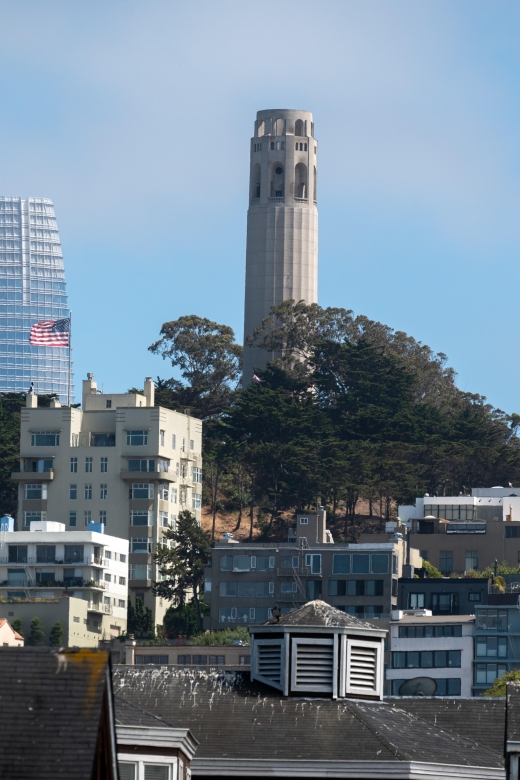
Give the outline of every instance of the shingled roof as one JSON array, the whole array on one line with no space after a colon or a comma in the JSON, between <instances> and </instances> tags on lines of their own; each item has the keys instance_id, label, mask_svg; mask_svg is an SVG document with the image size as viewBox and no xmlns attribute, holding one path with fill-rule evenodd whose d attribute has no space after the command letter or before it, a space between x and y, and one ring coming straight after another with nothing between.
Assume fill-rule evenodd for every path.
<instances>
[{"instance_id":1,"label":"shingled roof","mask_svg":"<svg viewBox=\"0 0 520 780\"><path fill-rule=\"evenodd\" d=\"M115 730L109 714L109 702L111 695L108 652L87 649L67 650L34 647L16 648L0 648L0 777L21 780L55 780L59 778L86 780L101 777L111 780L117 777L115 749Z\"/></svg>"},{"instance_id":2,"label":"shingled roof","mask_svg":"<svg viewBox=\"0 0 520 780\"><path fill-rule=\"evenodd\" d=\"M315 600L307 603L301 607L290 611L282 615L279 619L273 618L269 620L267 624L290 626L343 627L366 629L374 630L374 625L360 620L354 616L341 611L333 607L321 600Z\"/></svg>"},{"instance_id":3,"label":"shingled roof","mask_svg":"<svg viewBox=\"0 0 520 780\"><path fill-rule=\"evenodd\" d=\"M373 775L364 773L363 777L388 777L387 764L392 766L391 777L411 777L411 766L417 763L443 765L443 777L456 776L455 767L472 767L472 778L504 778L503 756L402 710L378 701L287 698L261 683L251 683L245 673L184 669L120 668L114 673L114 686L117 696L176 725L188 727L200 744L192 766L196 775L202 776L213 767L222 767L222 773L232 776L240 771L246 776L248 763L270 774L273 762L279 767L305 764L315 777L325 776L324 772L348 764L351 769L358 761L375 767ZM454 767L453 776L447 769Z\"/></svg>"}]
</instances>

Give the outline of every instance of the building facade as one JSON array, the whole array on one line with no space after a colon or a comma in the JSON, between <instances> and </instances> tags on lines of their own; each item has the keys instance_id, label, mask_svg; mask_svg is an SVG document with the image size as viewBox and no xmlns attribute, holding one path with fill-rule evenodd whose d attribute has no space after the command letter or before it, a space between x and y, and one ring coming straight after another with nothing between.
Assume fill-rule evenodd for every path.
<instances>
[{"instance_id":1,"label":"building facade","mask_svg":"<svg viewBox=\"0 0 520 780\"><path fill-rule=\"evenodd\" d=\"M21 616L18 606L23 604L22 611L32 613L32 617L40 617L43 623L48 623L47 618L54 614L54 608L46 609L47 602L57 602L65 596L67 601L81 601L72 617L72 623L78 623L78 637L75 642L81 646L96 646L100 639L110 639L126 632L128 599L128 541L102 533L104 527L93 524L87 529L74 532L66 530L65 524L44 521L31 523L31 530L3 534L0 543L0 594L2 617L8 617L12 620ZM68 616L63 627L67 634L74 634L74 627L68 632Z\"/></svg>"},{"instance_id":2,"label":"building facade","mask_svg":"<svg viewBox=\"0 0 520 780\"><path fill-rule=\"evenodd\" d=\"M28 343L31 326L42 320L55 320L69 317L62 253L52 200L42 198L0 197L0 392L26 392L33 381L36 392L42 394L57 394L63 403L67 402L69 375L69 347L32 346Z\"/></svg>"},{"instance_id":3,"label":"building facade","mask_svg":"<svg viewBox=\"0 0 520 780\"><path fill-rule=\"evenodd\" d=\"M130 599L141 598L145 607L152 608L155 624L161 624L169 603L153 595L152 585L160 576L152 559L157 544L163 542L163 530L175 524L179 510L188 509L200 520L202 476L201 449L202 422L184 414L154 406L154 384L149 377L145 382L144 393L102 394L92 376L83 382L82 409L63 407L56 401L48 408L38 408L36 394L27 394L27 407L21 411L20 470L11 475L19 484L17 530L28 530L32 521L51 520L64 523L68 531L83 531L90 521L103 524L107 534L129 541L129 581Z\"/></svg>"},{"instance_id":4,"label":"building facade","mask_svg":"<svg viewBox=\"0 0 520 780\"><path fill-rule=\"evenodd\" d=\"M475 619L474 615L450 616L433 616L429 610L417 610L406 612L396 611L390 624L390 646L391 664L386 673L386 677L390 684L390 695L409 695L459 696L468 697L472 696L473 680L473 643Z\"/></svg>"},{"instance_id":5,"label":"building facade","mask_svg":"<svg viewBox=\"0 0 520 780\"><path fill-rule=\"evenodd\" d=\"M317 142L314 136L314 125L311 113L297 110L266 110L258 112L250 152L250 185L247 230L244 342L270 313L271 307L289 299L302 300L309 304L317 302L318 224L317 203ZM246 347L244 351L244 384L250 384L255 368L263 368L274 355L257 348Z\"/></svg>"},{"instance_id":6,"label":"building facade","mask_svg":"<svg viewBox=\"0 0 520 780\"><path fill-rule=\"evenodd\" d=\"M405 562L405 548L402 540L377 544L363 544L335 545L325 526L325 511L298 515L294 541L286 543L238 543L230 539L219 541L211 551L211 564L205 571L205 600L210 606L211 614L203 619L205 628L220 629L230 626L258 624L270 619L273 606L279 606L283 614L315 599L320 599L342 611L362 619L387 618L397 605L398 578L402 575ZM413 551L412 558L416 565L421 565L417 551Z\"/></svg>"},{"instance_id":7,"label":"building facade","mask_svg":"<svg viewBox=\"0 0 520 780\"><path fill-rule=\"evenodd\" d=\"M398 610L406 610L423 609L430 610L434 616L447 615L474 615L476 606L488 604L488 579L484 578L445 577L440 579L436 578L400 578L398 586Z\"/></svg>"},{"instance_id":8,"label":"building facade","mask_svg":"<svg viewBox=\"0 0 520 780\"><path fill-rule=\"evenodd\" d=\"M509 585L507 593L489 593L488 605L476 607L474 658L474 695L480 696L492 685L497 678L514 669L520 669L520 611L518 607L518 600L520 592L520 581L513 585Z\"/></svg>"}]
</instances>

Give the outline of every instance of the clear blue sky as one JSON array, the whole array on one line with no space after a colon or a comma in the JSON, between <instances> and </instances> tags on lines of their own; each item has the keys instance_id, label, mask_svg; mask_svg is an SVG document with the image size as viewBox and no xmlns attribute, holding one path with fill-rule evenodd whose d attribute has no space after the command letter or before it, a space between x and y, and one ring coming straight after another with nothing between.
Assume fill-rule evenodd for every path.
<instances>
[{"instance_id":1,"label":"clear blue sky","mask_svg":"<svg viewBox=\"0 0 520 780\"><path fill-rule=\"evenodd\" d=\"M238 0L0 0L0 194L50 197L54 200L63 247L70 305L74 313L74 354L76 385L91 370L107 392L141 385L145 374L171 376L169 365L146 351L164 322L192 312L231 325L241 341L242 329L249 142L256 110L277 107L311 109L319 142L319 304L343 306L404 331L448 356L462 389L482 394L506 412L520 411L520 310L517 300L520 283L520 5L514 0L387 0L280 1L269 4Z\"/></svg>"}]
</instances>

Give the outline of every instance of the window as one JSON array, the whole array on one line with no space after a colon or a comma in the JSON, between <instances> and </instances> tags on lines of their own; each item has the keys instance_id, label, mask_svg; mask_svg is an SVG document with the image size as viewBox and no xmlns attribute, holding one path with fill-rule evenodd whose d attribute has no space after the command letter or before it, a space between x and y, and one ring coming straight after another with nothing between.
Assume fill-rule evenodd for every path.
<instances>
[{"instance_id":1,"label":"window","mask_svg":"<svg viewBox=\"0 0 520 780\"><path fill-rule=\"evenodd\" d=\"M365 580L347 580L347 596L365 596Z\"/></svg>"},{"instance_id":2,"label":"window","mask_svg":"<svg viewBox=\"0 0 520 780\"><path fill-rule=\"evenodd\" d=\"M429 560L428 555L429 555L428 550L420 550L420 556L423 560L427 561Z\"/></svg>"},{"instance_id":3,"label":"window","mask_svg":"<svg viewBox=\"0 0 520 780\"><path fill-rule=\"evenodd\" d=\"M439 565L440 571L444 574L450 574L453 570L453 551L440 551L439 556Z\"/></svg>"},{"instance_id":4,"label":"window","mask_svg":"<svg viewBox=\"0 0 520 780\"><path fill-rule=\"evenodd\" d=\"M352 569L353 573L361 573L359 574L369 573L369 568L370 556L367 554L353 554L353 565Z\"/></svg>"},{"instance_id":5,"label":"window","mask_svg":"<svg viewBox=\"0 0 520 780\"><path fill-rule=\"evenodd\" d=\"M371 554L371 569L372 573L387 574L389 571L389 561L388 554Z\"/></svg>"},{"instance_id":6,"label":"window","mask_svg":"<svg viewBox=\"0 0 520 780\"><path fill-rule=\"evenodd\" d=\"M425 606L425 593L409 593L409 609L423 609Z\"/></svg>"},{"instance_id":7,"label":"window","mask_svg":"<svg viewBox=\"0 0 520 780\"><path fill-rule=\"evenodd\" d=\"M122 599L119 599L118 602L119 609L120 608L126 609L126 601ZM123 579L125 578L121 578L119 579Z\"/></svg>"},{"instance_id":8,"label":"window","mask_svg":"<svg viewBox=\"0 0 520 780\"><path fill-rule=\"evenodd\" d=\"M171 445L173 450L177 449L176 448L176 435L174 434L172 434L172 443Z\"/></svg>"},{"instance_id":9,"label":"window","mask_svg":"<svg viewBox=\"0 0 520 780\"><path fill-rule=\"evenodd\" d=\"M107 559L110 560L112 559L112 552L108 550L105 550L104 554ZM115 558L114 559L115 561Z\"/></svg>"},{"instance_id":10,"label":"window","mask_svg":"<svg viewBox=\"0 0 520 780\"><path fill-rule=\"evenodd\" d=\"M92 522L92 511L90 510L85 510L84 513L84 525L88 527L88 524Z\"/></svg>"},{"instance_id":11,"label":"window","mask_svg":"<svg viewBox=\"0 0 520 780\"><path fill-rule=\"evenodd\" d=\"M220 557L220 571L233 571L233 556L225 555Z\"/></svg>"},{"instance_id":12,"label":"window","mask_svg":"<svg viewBox=\"0 0 520 780\"><path fill-rule=\"evenodd\" d=\"M219 610L219 623L235 623L237 619L237 612L236 607L220 607Z\"/></svg>"},{"instance_id":13,"label":"window","mask_svg":"<svg viewBox=\"0 0 520 780\"><path fill-rule=\"evenodd\" d=\"M69 525L72 526L76 526L77 516L77 515L76 511L70 511L69 514Z\"/></svg>"},{"instance_id":14,"label":"window","mask_svg":"<svg viewBox=\"0 0 520 780\"><path fill-rule=\"evenodd\" d=\"M169 523L168 522L168 512L163 511L159 511L159 526L162 527L168 527Z\"/></svg>"},{"instance_id":15,"label":"window","mask_svg":"<svg viewBox=\"0 0 520 780\"><path fill-rule=\"evenodd\" d=\"M144 510L138 509L130 511L130 521L131 525L153 525L153 516L151 512Z\"/></svg>"},{"instance_id":16,"label":"window","mask_svg":"<svg viewBox=\"0 0 520 780\"><path fill-rule=\"evenodd\" d=\"M274 582L266 582L260 581L256 583L256 597L268 597L274 594Z\"/></svg>"},{"instance_id":17,"label":"window","mask_svg":"<svg viewBox=\"0 0 520 780\"><path fill-rule=\"evenodd\" d=\"M384 592L384 580L367 580L365 584L365 594L368 596L383 596Z\"/></svg>"},{"instance_id":18,"label":"window","mask_svg":"<svg viewBox=\"0 0 520 780\"><path fill-rule=\"evenodd\" d=\"M100 469L101 473L107 473L108 471L108 458L106 457L101 457L100 462Z\"/></svg>"},{"instance_id":19,"label":"window","mask_svg":"<svg viewBox=\"0 0 520 780\"><path fill-rule=\"evenodd\" d=\"M108 596L104 596L103 599L104 604L106 605L110 605L110 597Z\"/></svg>"},{"instance_id":20,"label":"window","mask_svg":"<svg viewBox=\"0 0 520 780\"><path fill-rule=\"evenodd\" d=\"M193 665L207 665L207 656L205 655L193 655Z\"/></svg>"},{"instance_id":21,"label":"window","mask_svg":"<svg viewBox=\"0 0 520 780\"><path fill-rule=\"evenodd\" d=\"M192 496L192 508L196 510L201 509L201 507L202 495L198 493L193 493Z\"/></svg>"},{"instance_id":22,"label":"window","mask_svg":"<svg viewBox=\"0 0 520 780\"><path fill-rule=\"evenodd\" d=\"M180 665L191 665L191 655L179 655L177 658L177 663Z\"/></svg>"},{"instance_id":23,"label":"window","mask_svg":"<svg viewBox=\"0 0 520 780\"><path fill-rule=\"evenodd\" d=\"M70 472L73 473L77 473L78 467L78 458L76 457L71 457L70 460Z\"/></svg>"},{"instance_id":24,"label":"window","mask_svg":"<svg viewBox=\"0 0 520 780\"><path fill-rule=\"evenodd\" d=\"M151 553L151 539L147 538L131 538L131 553Z\"/></svg>"},{"instance_id":25,"label":"window","mask_svg":"<svg viewBox=\"0 0 520 780\"><path fill-rule=\"evenodd\" d=\"M120 562L125 563L126 563L126 554L122 554L121 552L120 557Z\"/></svg>"},{"instance_id":26,"label":"window","mask_svg":"<svg viewBox=\"0 0 520 780\"><path fill-rule=\"evenodd\" d=\"M9 545L9 563L27 563L28 555L28 545ZM25 574L23 571L22 573L25 579Z\"/></svg>"},{"instance_id":27,"label":"window","mask_svg":"<svg viewBox=\"0 0 520 780\"><path fill-rule=\"evenodd\" d=\"M110 573L105 573L104 575L104 579L106 582L110 582L112 581L112 577Z\"/></svg>"},{"instance_id":28,"label":"window","mask_svg":"<svg viewBox=\"0 0 520 780\"><path fill-rule=\"evenodd\" d=\"M54 563L56 558L56 549L55 545L36 545L36 563Z\"/></svg>"},{"instance_id":29,"label":"window","mask_svg":"<svg viewBox=\"0 0 520 780\"><path fill-rule=\"evenodd\" d=\"M311 601L316 599L320 599L322 594L322 584L321 580L306 580L306 595L308 600Z\"/></svg>"},{"instance_id":30,"label":"window","mask_svg":"<svg viewBox=\"0 0 520 780\"><path fill-rule=\"evenodd\" d=\"M237 555L239 556L233 556L233 571L238 572L247 572L251 570L251 556Z\"/></svg>"},{"instance_id":31,"label":"window","mask_svg":"<svg viewBox=\"0 0 520 780\"><path fill-rule=\"evenodd\" d=\"M92 484L87 482L84 486L84 496L85 500L92 499Z\"/></svg>"},{"instance_id":32,"label":"window","mask_svg":"<svg viewBox=\"0 0 520 780\"><path fill-rule=\"evenodd\" d=\"M79 445L79 434L77 433L72 433L71 436L71 446L74 447L78 447Z\"/></svg>"},{"instance_id":33,"label":"window","mask_svg":"<svg viewBox=\"0 0 520 780\"><path fill-rule=\"evenodd\" d=\"M221 597L237 597L237 582L220 582L219 588L219 592Z\"/></svg>"},{"instance_id":34,"label":"window","mask_svg":"<svg viewBox=\"0 0 520 780\"><path fill-rule=\"evenodd\" d=\"M106 408L108 409L112 408L112 401L111 399L107 399L106 402Z\"/></svg>"},{"instance_id":35,"label":"window","mask_svg":"<svg viewBox=\"0 0 520 780\"><path fill-rule=\"evenodd\" d=\"M481 600L481 593L479 592L470 592L468 595L468 601L471 602L480 602Z\"/></svg>"},{"instance_id":36,"label":"window","mask_svg":"<svg viewBox=\"0 0 520 780\"><path fill-rule=\"evenodd\" d=\"M132 580L151 580L152 576L152 566L143 564L130 564L130 568L129 577Z\"/></svg>"},{"instance_id":37,"label":"window","mask_svg":"<svg viewBox=\"0 0 520 780\"><path fill-rule=\"evenodd\" d=\"M479 630L487 630L508 631L508 614L506 610L488 609L479 609L477 613L477 623L476 628Z\"/></svg>"},{"instance_id":38,"label":"window","mask_svg":"<svg viewBox=\"0 0 520 780\"><path fill-rule=\"evenodd\" d=\"M119 580L119 585L125 586L126 584L126 578L121 576L119 576L118 582Z\"/></svg>"},{"instance_id":39,"label":"window","mask_svg":"<svg viewBox=\"0 0 520 780\"><path fill-rule=\"evenodd\" d=\"M478 570L478 551L465 551L465 571L474 570Z\"/></svg>"},{"instance_id":40,"label":"window","mask_svg":"<svg viewBox=\"0 0 520 780\"><path fill-rule=\"evenodd\" d=\"M107 484L102 483L101 485L100 483L100 499L102 500L106 500L107 498L108 489L107 488Z\"/></svg>"},{"instance_id":41,"label":"window","mask_svg":"<svg viewBox=\"0 0 520 780\"><path fill-rule=\"evenodd\" d=\"M132 446L144 446L148 444L148 430L131 430L127 432L127 445Z\"/></svg>"},{"instance_id":42,"label":"window","mask_svg":"<svg viewBox=\"0 0 520 780\"><path fill-rule=\"evenodd\" d=\"M410 669L415 668L460 668L461 664L461 650L441 650L439 651L422 651L392 652L392 668L406 668Z\"/></svg>"},{"instance_id":43,"label":"window","mask_svg":"<svg viewBox=\"0 0 520 780\"><path fill-rule=\"evenodd\" d=\"M210 655L209 657L209 661L210 665L225 665L225 656L220 656Z\"/></svg>"},{"instance_id":44,"label":"window","mask_svg":"<svg viewBox=\"0 0 520 780\"><path fill-rule=\"evenodd\" d=\"M508 538L516 538L520 537L520 532L519 534L520 529L518 525L508 524L505 528L505 537Z\"/></svg>"},{"instance_id":45,"label":"window","mask_svg":"<svg viewBox=\"0 0 520 780\"><path fill-rule=\"evenodd\" d=\"M91 457L86 457L85 462L85 472L90 473L93 471L93 458Z\"/></svg>"},{"instance_id":46,"label":"window","mask_svg":"<svg viewBox=\"0 0 520 780\"><path fill-rule=\"evenodd\" d=\"M46 512L34 511L23 511L23 527L30 527L31 522L35 521L39 521L46 520Z\"/></svg>"},{"instance_id":47,"label":"window","mask_svg":"<svg viewBox=\"0 0 520 780\"><path fill-rule=\"evenodd\" d=\"M154 495L154 488L153 483L131 483L129 490L129 499L153 499Z\"/></svg>"},{"instance_id":48,"label":"window","mask_svg":"<svg viewBox=\"0 0 520 780\"><path fill-rule=\"evenodd\" d=\"M190 438L190 450L193 451L195 449L194 444L194 440L191 440Z\"/></svg>"},{"instance_id":49,"label":"window","mask_svg":"<svg viewBox=\"0 0 520 780\"><path fill-rule=\"evenodd\" d=\"M434 593L432 595L431 608L434 614L458 614L459 608L458 593Z\"/></svg>"},{"instance_id":50,"label":"window","mask_svg":"<svg viewBox=\"0 0 520 780\"><path fill-rule=\"evenodd\" d=\"M156 463L155 459L128 459L128 471L147 472L155 472L156 467Z\"/></svg>"},{"instance_id":51,"label":"window","mask_svg":"<svg viewBox=\"0 0 520 780\"><path fill-rule=\"evenodd\" d=\"M280 593L283 595L297 593L297 583L289 581L283 582L283 580L280 584Z\"/></svg>"},{"instance_id":52,"label":"window","mask_svg":"<svg viewBox=\"0 0 520 780\"><path fill-rule=\"evenodd\" d=\"M167 484L160 483L159 486L158 491L158 495L159 499L166 501L170 500L169 499L169 488Z\"/></svg>"},{"instance_id":53,"label":"window","mask_svg":"<svg viewBox=\"0 0 520 780\"><path fill-rule=\"evenodd\" d=\"M476 637L476 656L480 657L503 658L507 657L507 637L488 636L480 637Z\"/></svg>"},{"instance_id":54,"label":"window","mask_svg":"<svg viewBox=\"0 0 520 780\"><path fill-rule=\"evenodd\" d=\"M70 484L69 491L69 498L75 500L73 499L77 499L77 484Z\"/></svg>"},{"instance_id":55,"label":"window","mask_svg":"<svg viewBox=\"0 0 520 780\"><path fill-rule=\"evenodd\" d=\"M25 471L36 473L43 473L48 472L53 469L53 459L37 459L33 460L26 461L25 466Z\"/></svg>"},{"instance_id":56,"label":"window","mask_svg":"<svg viewBox=\"0 0 520 780\"><path fill-rule=\"evenodd\" d=\"M306 566L311 568L311 574L321 574L321 554L306 554L305 558L306 560Z\"/></svg>"},{"instance_id":57,"label":"window","mask_svg":"<svg viewBox=\"0 0 520 780\"><path fill-rule=\"evenodd\" d=\"M43 431L39 432L31 432L31 446L40 446L44 447L49 446L59 446L60 440L60 432L56 431Z\"/></svg>"},{"instance_id":58,"label":"window","mask_svg":"<svg viewBox=\"0 0 520 780\"><path fill-rule=\"evenodd\" d=\"M82 562L84 557L84 545L76 545L66 544L64 551L64 563L73 563Z\"/></svg>"},{"instance_id":59,"label":"window","mask_svg":"<svg viewBox=\"0 0 520 780\"><path fill-rule=\"evenodd\" d=\"M251 656L249 655L240 655L239 658L239 665L250 665L251 661Z\"/></svg>"},{"instance_id":60,"label":"window","mask_svg":"<svg viewBox=\"0 0 520 780\"><path fill-rule=\"evenodd\" d=\"M475 684L485 684L488 686L494 683L496 679L503 676L507 670L507 664L479 664L475 664Z\"/></svg>"},{"instance_id":61,"label":"window","mask_svg":"<svg viewBox=\"0 0 520 780\"><path fill-rule=\"evenodd\" d=\"M171 529L175 531L176 529L176 522L177 518L175 514L171 514L170 519L171 525Z\"/></svg>"},{"instance_id":62,"label":"window","mask_svg":"<svg viewBox=\"0 0 520 780\"><path fill-rule=\"evenodd\" d=\"M160 430L160 446L163 447L165 446L165 432L164 430Z\"/></svg>"},{"instance_id":63,"label":"window","mask_svg":"<svg viewBox=\"0 0 520 780\"><path fill-rule=\"evenodd\" d=\"M100 510L99 513L99 523L102 525L106 526L107 520L107 514L106 510Z\"/></svg>"},{"instance_id":64,"label":"window","mask_svg":"<svg viewBox=\"0 0 520 780\"><path fill-rule=\"evenodd\" d=\"M47 499L47 484L38 483L34 484L24 484L24 499L32 500L39 499L37 500Z\"/></svg>"},{"instance_id":65,"label":"window","mask_svg":"<svg viewBox=\"0 0 520 780\"><path fill-rule=\"evenodd\" d=\"M392 572L394 575L398 575L399 571L399 559L397 555L392 555Z\"/></svg>"},{"instance_id":66,"label":"window","mask_svg":"<svg viewBox=\"0 0 520 780\"><path fill-rule=\"evenodd\" d=\"M476 506L464 504L446 505L426 505L424 507L424 516L430 515L438 518L442 518L448 520L454 520L471 521L476 519Z\"/></svg>"},{"instance_id":67,"label":"window","mask_svg":"<svg viewBox=\"0 0 520 780\"><path fill-rule=\"evenodd\" d=\"M436 625L429 624L423 625L399 626L399 638L423 638L458 637L462 637L462 625Z\"/></svg>"},{"instance_id":68,"label":"window","mask_svg":"<svg viewBox=\"0 0 520 780\"><path fill-rule=\"evenodd\" d=\"M449 678L445 679L439 678L435 678L436 688L434 696L461 696L461 678ZM400 687L408 680L400 679L400 680L391 680L391 687L392 695L396 696L400 695Z\"/></svg>"},{"instance_id":69,"label":"window","mask_svg":"<svg viewBox=\"0 0 520 780\"><path fill-rule=\"evenodd\" d=\"M115 433L90 433L90 447L116 447L116 437Z\"/></svg>"},{"instance_id":70,"label":"window","mask_svg":"<svg viewBox=\"0 0 520 780\"><path fill-rule=\"evenodd\" d=\"M297 569L299 564L298 556L281 556L281 567L288 569Z\"/></svg>"},{"instance_id":71,"label":"window","mask_svg":"<svg viewBox=\"0 0 520 780\"><path fill-rule=\"evenodd\" d=\"M333 554L333 574L350 574L351 566L351 556L347 554Z\"/></svg>"},{"instance_id":72,"label":"window","mask_svg":"<svg viewBox=\"0 0 520 780\"><path fill-rule=\"evenodd\" d=\"M274 556L257 556L257 571L262 572L274 569L274 565L275 561ZM284 565L282 562L282 567Z\"/></svg>"},{"instance_id":73,"label":"window","mask_svg":"<svg viewBox=\"0 0 520 780\"><path fill-rule=\"evenodd\" d=\"M177 488L170 487L171 498L171 502L173 503L177 503Z\"/></svg>"},{"instance_id":74,"label":"window","mask_svg":"<svg viewBox=\"0 0 520 780\"><path fill-rule=\"evenodd\" d=\"M308 517L300 517L300 524L304 525L308 524Z\"/></svg>"},{"instance_id":75,"label":"window","mask_svg":"<svg viewBox=\"0 0 520 780\"><path fill-rule=\"evenodd\" d=\"M202 484L202 469L198 467L193 467L192 474L193 472L193 482L200 484Z\"/></svg>"},{"instance_id":76,"label":"window","mask_svg":"<svg viewBox=\"0 0 520 780\"><path fill-rule=\"evenodd\" d=\"M238 596L245 598L254 598L256 595L256 582L238 582Z\"/></svg>"}]
</instances>

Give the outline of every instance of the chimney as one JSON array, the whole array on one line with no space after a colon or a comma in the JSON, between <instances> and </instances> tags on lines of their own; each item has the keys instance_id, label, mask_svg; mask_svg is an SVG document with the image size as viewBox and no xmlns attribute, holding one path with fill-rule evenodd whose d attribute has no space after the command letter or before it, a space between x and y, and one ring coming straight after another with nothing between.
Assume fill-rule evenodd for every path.
<instances>
[{"instance_id":1,"label":"chimney","mask_svg":"<svg viewBox=\"0 0 520 780\"><path fill-rule=\"evenodd\" d=\"M86 396L91 395L95 395L97 391L97 384L94 380L94 375L91 373L87 373L87 380L83 380L82 385L82 408L85 409L85 404Z\"/></svg>"},{"instance_id":2,"label":"chimney","mask_svg":"<svg viewBox=\"0 0 520 780\"><path fill-rule=\"evenodd\" d=\"M61 408L61 402L56 398L50 400L50 408Z\"/></svg>"},{"instance_id":3,"label":"chimney","mask_svg":"<svg viewBox=\"0 0 520 780\"><path fill-rule=\"evenodd\" d=\"M29 392L26 395L26 408L38 408L38 397L34 390L32 382Z\"/></svg>"},{"instance_id":4,"label":"chimney","mask_svg":"<svg viewBox=\"0 0 520 780\"><path fill-rule=\"evenodd\" d=\"M128 634L127 640L125 643L125 647L126 659L125 661L126 665L135 665L135 654L136 642L133 634Z\"/></svg>"},{"instance_id":5,"label":"chimney","mask_svg":"<svg viewBox=\"0 0 520 780\"><path fill-rule=\"evenodd\" d=\"M153 381L151 377L146 377L144 384L144 395L146 399L148 407L153 407L155 400L155 386Z\"/></svg>"}]
</instances>

